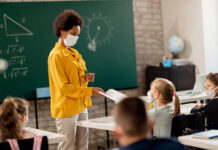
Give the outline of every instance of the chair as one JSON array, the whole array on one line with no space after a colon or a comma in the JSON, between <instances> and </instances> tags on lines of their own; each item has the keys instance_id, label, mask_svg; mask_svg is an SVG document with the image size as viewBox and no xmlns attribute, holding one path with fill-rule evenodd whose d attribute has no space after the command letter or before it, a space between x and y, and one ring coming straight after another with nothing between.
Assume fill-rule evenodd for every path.
<instances>
[{"instance_id":1,"label":"chair","mask_svg":"<svg viewBox=\"0 0 218 150\"><path fill-rule=\"evenodd\" d=\"M184 114L178 115L174 117L172 121L171 136L177 137L182 135L186 135L205 130L205 113L203 112L196 112L198 113Z\"/></svg>"},{"instance_id":2,"label":"chair","mask_svg":"<svg viewBox=\"0 0 218 150\"><path fill-rule=\"evenodd\" d=\"M37 103L37 99L43 99L51 97L50 96L50 88L48 87L44 87L40 88L36 88L36 99L34 99L35 113L36 123L36 127L38 130L38 114Z\"/></svg>"},{"instance_id":3,"label":"chair","mask_svg":"<svg viewBox=\"0 0 218 150\"><path fill-rule=\"evenodd\" d=\"M205 107L205 114L207 118L207 128L210 129L218 129L218 116L217 118L218 110L218 99L213 99L215 100L210 100L212 101L208 103Z\"/></svg>"},{"instance_id":4,"label":"chair","mask_svg":"<svg viewBox=\"0 0 218 150\"><path fill-rule=\"evenodd\" d=\"M18 140L18 143L20 150L31 150L33 149L33 145L34 139L32 138L30 139L28 139ZM48 140L46 136L43 136L42 140L41 149L39 150L48 150ZM1 142L0 145L0 150L11 150L11 148L9 144L9 142Z\"/></svg>"},{"instance_id":5,"label":"chair","mask_svg":"<svg viewBox=\"0 0 218 150\"><path fill-rule=\"evenodd\" d=\"M218 110L218 98L216 98L214 99L209 101L208 104L200 109L193 109L192 108L191 113L201 112L203 111L205 112L206 122L207 122L206 125L207 125L206 128L209 129L218 129L218 116L217 118Z\"/></svg>"},{"instance_id":6,"label":"chair","mask_svg":"<svg viewBox=\"0 0 218 150\"><path fill-rule=\"evenodd\" d=\"M38 99L45 98L49 98L50 96L50 88L48 87L43 87L41 88L36 88L36 98Z\"/></svg>"}]
</instances>

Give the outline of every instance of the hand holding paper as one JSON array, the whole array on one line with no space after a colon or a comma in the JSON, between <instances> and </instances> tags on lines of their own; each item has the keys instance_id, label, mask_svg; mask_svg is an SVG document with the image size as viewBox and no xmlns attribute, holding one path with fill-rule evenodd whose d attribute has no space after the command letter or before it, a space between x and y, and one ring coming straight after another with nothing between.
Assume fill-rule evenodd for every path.
<instances>
[{"instance_id":1,"label":"hand holding paper","mask_svg":"<svg viewBox=\"0 0 218 150\"><path fill-rule=\"evenodd\" d=\"M97 87L93 87L92 89L92 93L96 95L96 96L103 97L105 95L103 95L105 93L103 89L102 91L102 89ZM102 94L102 93L103 93L103 94Z\"/></svg>"}]
</instances>

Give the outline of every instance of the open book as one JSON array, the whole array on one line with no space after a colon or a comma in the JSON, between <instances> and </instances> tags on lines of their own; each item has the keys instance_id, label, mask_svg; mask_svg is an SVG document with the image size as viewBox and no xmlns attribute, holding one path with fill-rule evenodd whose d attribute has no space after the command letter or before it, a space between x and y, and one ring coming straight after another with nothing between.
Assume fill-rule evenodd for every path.
<instances>
[{"instance_id":1,"label":"open book","mask_svg":"<svg viewBox=\"0 0 218 150\"><path fill-rule=\"evenodd\" d=\"M106 94L101 92L98 92L107 98L111 99L112 100L116 102L114 103L117 103L121 100L127 97L128 96L120 92L113 89L110 89L106 91Z\"/></svg>"},{"instance_id":2,"label":"open book","mask_svg":"<svg viewBox=\"0 0 218 150\"><path fill-rule=\"evenodd\" d=\"M192 137L195 138L200 138L209 139L218 138L218 130L207 130L209 131L204 131L192 134Z\"/></svg>"}]
</instances>

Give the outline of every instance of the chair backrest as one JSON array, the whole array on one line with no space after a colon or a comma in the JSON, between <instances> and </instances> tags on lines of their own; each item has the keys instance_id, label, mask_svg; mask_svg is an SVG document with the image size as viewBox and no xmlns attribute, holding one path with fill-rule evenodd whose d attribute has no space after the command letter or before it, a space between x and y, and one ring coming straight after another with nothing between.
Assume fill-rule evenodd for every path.
<instances>
[{"instance_id":1,"label":"chair backrest","mask_svg":"<svg viewBox=\"0 0 218 150\"><path fill-rule=\"evenodd\" d=\"M50 88L48 87L43 87L41 88L36 88L36 97L37 99L44 98L49 98L50 96Z\"/></svg>"},{"instance_id":2,"label":"chair backrest","mask_svg":"<svg viewBox=\"0 0 218 150\"><path fill-rule=\"evenodd\" d=\"M198 113L184 114L178 115L174 117L172 121L171 136L173 136L177 137L182 135L186 135L205 130L205 113L203 112L196 112Z\"/></svg>"},{"instance_id":3,"label":"chair backrest","mask_svg":"<svg viewBox=\"0 0 218 150\"><path fill-rule=\"evenodd\" d=\"M30 139L28 139L18 140L18 143L20 150L31 150L33 149L33 145L34 139L32 138ZM41 150L48 150L48 140L46 136L45 135L42 139L42 141ZM0 145L0 150L11 150L11 148L8 142L1 142Z\"/></svg>"},{"instance_id":4,"label":"chair backrest","mask_svg":"<svg viewBox=\"0 0 218 150\"><path fill-rule=\"evenodd\" d=\"M215 99L210 101L205 107L205 112L207 119L207 128L210 129L218 129L218 116L217 118L218 110L218 98Z\"/></svg>"}]
</instances>

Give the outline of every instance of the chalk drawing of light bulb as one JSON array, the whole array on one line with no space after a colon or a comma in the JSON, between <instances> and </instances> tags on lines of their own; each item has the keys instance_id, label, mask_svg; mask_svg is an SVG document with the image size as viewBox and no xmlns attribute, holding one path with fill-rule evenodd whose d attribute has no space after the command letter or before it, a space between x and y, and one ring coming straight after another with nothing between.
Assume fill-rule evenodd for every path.
<instances>
[{"instance_id":1,"label":"chalk drawing of light bulb","mask_svg":"<svg viewBox=\"0 0 218 150\"><path fill-rule=\"evenodd\" d=\"M87 24L85 26L87 34L87 38L89 42L87 48L91 51L96 51L98 46L100 46L106 43L106 42L110 42L112 37L113 37L112 32L113 28L112 23L108 18L107 16L102 16L100 13L97 17L94 13L91 18L87 18Z\"/></svg>"}]
</instances>

